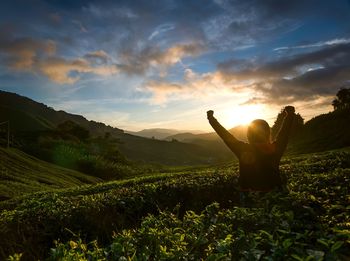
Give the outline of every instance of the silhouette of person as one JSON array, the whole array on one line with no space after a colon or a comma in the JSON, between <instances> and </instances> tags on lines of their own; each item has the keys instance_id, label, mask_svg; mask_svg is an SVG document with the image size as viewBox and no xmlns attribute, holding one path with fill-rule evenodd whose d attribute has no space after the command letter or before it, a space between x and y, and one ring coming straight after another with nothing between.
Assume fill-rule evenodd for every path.
<instances>
[{"instance_id":1,"label":"silhouette of person","mask_svg":"<svg viewBox=\"0 0 350 261\"><path fill-rule=\"evenodd\" d=\"M270 139L270 128L267 122L261 119L257 119L251 122L248 128L247 133L248 143L243 142L238 140L217 121L213 116L214 112L210 109L207 113L207 117L212 127L230 149L237 157L239 161L239 174L238 183L241 192L269 192L276 189L284 190L285 183L281 177L279 170L279 164L282 156L287 146L290 131L295 114L295 110L293 106L286 106L284 110L285 117L281 128L275 141L271 142Z\"/></svg>"}]
</instances>

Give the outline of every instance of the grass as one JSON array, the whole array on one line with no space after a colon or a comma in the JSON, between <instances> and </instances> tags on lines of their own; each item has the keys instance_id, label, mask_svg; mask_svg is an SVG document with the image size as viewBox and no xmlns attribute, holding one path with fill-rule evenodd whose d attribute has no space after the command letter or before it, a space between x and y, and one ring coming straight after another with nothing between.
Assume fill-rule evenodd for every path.
<instances>
[{"instance_id":1,"label":"grass","mask_svg":"<svg viewBox=\"0 0 350 261\"><path fill-rule=\"evenodd\" d=\"M237 164L159 174L104 183L37 193L6 201L0 204L0 256L4 259L10 254L21 253L24 259L31 260L47 258L69 260L99 260L103 259L124 260L177 260L181 259L196 260L201 258L209 260L308 260L340 260L350 256L349 192L350 170L350 149L284 158L281 169L288 176L291 193L286 195L271 193L263 199L252 195L250 208L242 208L238 202L239 195L237 189Z\"/></svg>"},{"instance_id":2,"label":"grass","mask_svg":"<svg viewBox=\"0 0 350 261\"><path fill-rule=\"evenodd\" d=\"M79 172L63 168L40 160L16 149L10 149L0 148L0 199L2 200L9 199L26 194L40 191L64 188L86 184L94 184L102 181L98 178L89 176Z\"/></svg>"}]
</instances>

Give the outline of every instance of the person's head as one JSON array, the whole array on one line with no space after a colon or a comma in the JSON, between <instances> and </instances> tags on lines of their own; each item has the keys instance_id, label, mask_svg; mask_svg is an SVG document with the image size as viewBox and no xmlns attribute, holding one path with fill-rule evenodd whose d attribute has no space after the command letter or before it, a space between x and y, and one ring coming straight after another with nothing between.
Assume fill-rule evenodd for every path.
<instances>
[{"instance_id":1,"label":"person's head","mask_svg":"<svg viewBox=\"0 0 350 261\"><path fill-rule=\"evenodd\" d=\"M252 121L248 127L247 134L247 136L249 143L269 143L270 141L270 127L268 123L264 120L260 119L255 119L257 120Z\"/></svg>"}]
</instances>

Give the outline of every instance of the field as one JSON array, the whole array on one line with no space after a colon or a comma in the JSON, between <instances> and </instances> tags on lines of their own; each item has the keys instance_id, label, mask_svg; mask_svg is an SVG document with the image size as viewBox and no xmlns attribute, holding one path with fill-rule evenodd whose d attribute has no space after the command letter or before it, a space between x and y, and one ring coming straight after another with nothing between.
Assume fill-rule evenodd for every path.
<instances>
[{"instance_id":1,"label":"field","mask_svg":"<svg viewBox=\"0 0 350 261\"><path fill-rule=\"evenodd\" d=\"M308 154L284 158L281 168L284 174L288 177L290 194L270 193L264 196L251 194L247 206L242 206L239 202L239 194L237 190L237 164L230 164L168 173L164 173L103 183L39 192L0 202L0 255L2 260L11 255L9 259L35 260L39 259L62 260L258 260L347 260L350 256L350 149L345 149L315 154Z\"/></svg>"},{"instance_id":2,"label":"field","mask_svg":"<svg viewBox=\"0 0 350 261\"><path fill-rule=\"evenodd\" d=\"M93 184L103 181L100 179L92 176L86 175L76 171L63 168L38 159L16 149L8 149L0 148L0 200L4 200L23 195L23 194L46 190L57 189L86 184Z\"/></svg>"}]
</instances>

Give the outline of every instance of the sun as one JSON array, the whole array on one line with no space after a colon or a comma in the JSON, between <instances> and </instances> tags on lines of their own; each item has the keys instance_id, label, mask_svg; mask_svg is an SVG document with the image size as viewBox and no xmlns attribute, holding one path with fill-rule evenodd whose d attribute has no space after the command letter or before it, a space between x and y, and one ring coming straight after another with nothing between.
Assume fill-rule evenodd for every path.
<instances>
[{"instance_id":1,"label":"sun","mask_svg":"<svg viewBox=\"0 0 350 261\"><path fill-rule=\"evenodd\" d=\"M248 124L255 119L259 119L257 118L263 119L264 117L264 106L256 104L252 105L244 105L228 108L223 111L223 120L228 127L234 127L238 125L246 125Z\"/></svg>"}]
</instances>

